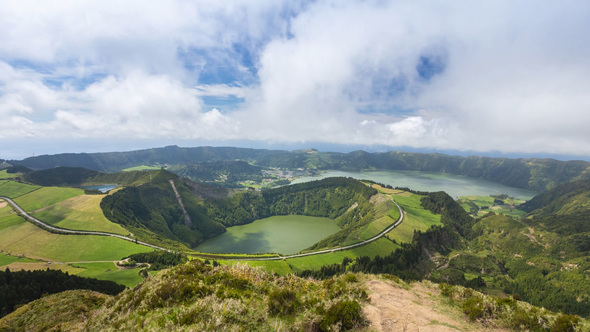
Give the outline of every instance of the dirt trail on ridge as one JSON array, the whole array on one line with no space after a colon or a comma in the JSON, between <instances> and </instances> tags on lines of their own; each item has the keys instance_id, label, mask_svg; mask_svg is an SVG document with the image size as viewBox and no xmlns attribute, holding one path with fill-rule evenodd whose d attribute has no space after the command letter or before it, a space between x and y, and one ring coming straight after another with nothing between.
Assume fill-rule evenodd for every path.
<instances>
[{"instance_id":1,"label":"dirt trail on ridge","mask_svg":"<svg viewBox=\"0 0 590 332\"><path fill-rule=\"evenodd\" d=\"M370 321L369 331L377 331L381 332L398 331L415 332L413 331L428 332L486 331L508 331L503 329L487 329L476 323L470 323L459 310L441 302L442 298L436 287L425 283L413 283L409 285L409 290L392 282L381 280L371 280L364 283L369 295L369 304L365 305L363 309L365 315Z\"/></svg>"}]
</instances>

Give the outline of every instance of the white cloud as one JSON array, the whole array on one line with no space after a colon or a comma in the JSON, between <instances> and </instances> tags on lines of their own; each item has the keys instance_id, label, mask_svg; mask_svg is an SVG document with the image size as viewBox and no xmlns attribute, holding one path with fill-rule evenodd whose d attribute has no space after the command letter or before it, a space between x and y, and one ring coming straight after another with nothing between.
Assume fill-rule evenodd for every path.
<instances>
[{"instance_id":1,"label":"white cloud","mask_svg":"<svg viewBox=\"0 0 590 332\"><path fill-rule=\"evenodd\" d=\"M590 20L590 5L583 2L441 1L318 1L314 2L260 1L158 1L147 4L136 0L118 2L110 1L3 1L0 5L0 98L0 137L8 140L26 136L49 138L56 137L153 139L244 139L283 142L324 142L486 151L563 153L590 156L588 124L590 120L590 37L587 33ZM248 82L199 82L211 65L227 66ZM230 111L205 105L203 97L240 98L246 101ZM425 56L443 63L429 80L420 76L417 67Z\"/></svg>"}]
</instances>

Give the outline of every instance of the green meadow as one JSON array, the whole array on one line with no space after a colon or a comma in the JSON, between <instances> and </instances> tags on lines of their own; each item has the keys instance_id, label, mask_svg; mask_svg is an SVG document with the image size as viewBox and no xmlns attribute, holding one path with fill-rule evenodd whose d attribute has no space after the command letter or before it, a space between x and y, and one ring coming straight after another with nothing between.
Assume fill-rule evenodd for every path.
<instances>
[{"instance_id":1,"label":"green meadow","mask_svg":"<svg viewBox=\"0 0 590 332\"><path fill-rule=\"evenodd\" d=\"M134 253L150 251L154 249L116 238L104 236L68 235L55 234L45 231L21 218L13 213L6 214L5 210L11 207L5 207L0 210L0 250L11 255L23 255L31 258L62 262L99 261L114 261Z\"/></svg>"},{"instance_id":2,"label":"green meadow","mask_svg":"<svg viewBox=\"0 0 590 332\"><path fill-rule=\"evenodd\" d=\"M51 225L68 229L81 230L100 231L124 235L130 234L127 230L120 225L109 221L104 215L100 207L100 202L104 195L79 195L50 206L34 214L35 217Z\"/></svg>"},{"instance_id":3,"label":"green meadow","mask_svg":"<svg viewBox=\"0 0 590 332\"><path fill-rule=\"evenodd\" d=\"M162 165L139 165L141 166L136 166L123 169L122 171L132 171L151 170L157 170L162 168Z\"/></svg>"},{"instance_id":4,"label":"green meadow","mask_svg":"<svg viewBox=\"0 0 590 332\"><path fill-rule=\"evenodd\" d=\"M8 265L14 263L33 263L38 261L26 257L20 256L14 256L0 253L0 267Z\"/></svg>"},{"instance_id":5,"label":"green meadow","mask_svg":"<svg viewBox=\"0 0 590 332\"><path fill-rule=\"evenodd\" d=\"M114 262L101 262L99 263L80 263L72 264L74 267L83 269L76 275L83 277L88 277L103 280L110 280L129 287L133 287L141 282L143 279L139 274L139 268L129 269L118 269Z\"/></svg>"},{"instance_id":6,"label":"green meadow","mask_svg":"<svg viewBox=\"0 0 590 332\"><path fill-rule=\"evenodd\" d=\"M433 225L443 225L440 221L440 215L436 215L420 206L420 199L424 196L403 192L403 194L393 194L392 198L400 205L405 212L404 219L401 224L386 235L389 239L394 240L398 243L411 242L415 230L425 231Z\"/></svg>"},{"instance_id":7,"label":"green meadow","mask_svg":"<svg viewBox=\"0 0 590 332\"><path fill-rule=\"evenodd\" d=\"M30 212L38 210L77 196L84 194L84 190L75 188L51 187L42 187L39 189L23 195L21 195L17 198L13 200L22 207L24 211Z\"/></svg>"},{"instance_id":8,"label":"green meadow","mask_svg":"<svg viewBox=\"0 0 590 332\"><path fill-rule=\"evenodd\" d=\"M524 203L524 200L520 200L513 197L502 197L501 202L496 201L499 197L487 196L461 196L458 201L465 211L475 217L479 217L491 212L498 214L502 214L517 218L523 217L527 214L525 211L518 209L518 205Z\"/></svg>"},{"instance_id":9,"label":"green meadow","mask_svg":"<svg viewBox=\"0 0 590 332\"><path fill-rule=\"evenodd\" d=\"M384 256L387 255L399 247L399 246L384 238L381 238L368 244L351 249L342 251L336 251L324 254L315 255L302 257L292 258L286 260L289 265L294 272L302 271L307 269L312 270L320 269L324 265L330 265L336 263L341 263L344 258L347 257L352 259L363 256L374 257L378 255Z\"/></svg>"},{"instance_id":10,"label":"green meadow","mask_svg":"<svg viewBox=\"0 0 590 332\"><path fill-rule=\"evenodd\" d=\"M0 170L0 180L5 179L11 179L17 176L19 174L11 173L7 173L7 171L5 168L4 170Z\"/></svg>"},{"instance_id":11,"label":"green meadow","mask_svg":"<svg viewBox=\"0 0 590 332\"><path fill-rule=\"evenodd\" d=\"M36 190L42 187L30 185L8 180L3 180L5 181L0 181L0 196L4 196L13 199Z\"/></svg>"}]
</instances>

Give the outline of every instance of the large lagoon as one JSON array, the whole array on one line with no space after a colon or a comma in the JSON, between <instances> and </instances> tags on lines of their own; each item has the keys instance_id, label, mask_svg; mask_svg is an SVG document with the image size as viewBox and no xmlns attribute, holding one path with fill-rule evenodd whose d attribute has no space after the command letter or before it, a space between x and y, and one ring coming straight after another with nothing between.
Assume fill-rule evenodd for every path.
<instances>
[{"instance_id":1,"label":"large lagoon","mask_svg":"<svg viewBox=\"0 0 590 332\"><path fill-rule=\"evenodd\" d=\"M231 227L227 228L227 232L205 241L193 249L200 252L213 253L245 253L249 254L264 253L272 253L291 254L296 253L314 244L324 238L340 230L338 226L334 220L327 218L293 215L275 216L257 220L249 224Z\"/></svg>"},{"instance_id":2,"label":"large lagoon","mask_svg":"<svg viewBox=\"0 0 590 332\"><path fill-rule=\"evenodd\" d=\"M534 191L506 186L495 182L463 176L449 174L414 171L398 171L393 170L387 171L348 172L344 171L327 171L322 173L317 177L304 177L293 180L293 184L317 180L328 177L351 177L357 179L365 179L388 185L395 187L407 187L414 190L423 191L445 191L452 197L456 199L459 196L475 195L480 196L487 196L493 194L507 194L514 197L527 200L536 195Z\"/></svg>"}]
</instances>

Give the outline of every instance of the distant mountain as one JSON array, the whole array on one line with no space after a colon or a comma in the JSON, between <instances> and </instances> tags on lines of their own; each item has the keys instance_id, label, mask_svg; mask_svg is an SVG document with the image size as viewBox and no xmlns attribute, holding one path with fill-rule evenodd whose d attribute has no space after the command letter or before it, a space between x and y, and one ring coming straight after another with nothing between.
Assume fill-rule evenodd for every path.
<instances>
[{"instance_id":1,"label":"distant mountain","mask_svg":"<svg viewBox=\"0 0 590 332\"><path fill-rule=\"evenodd\" d=\"M113 172L135 166L148 165L168 166L181 172L187 171L186 165L238 160L262 167L300 168L320 170L346 170L350 171L371 170L411 170L447 173L483 179L515 187L541 191L553 188L559 184L577 180L590 179L590 163L583 161L560 161L552 159L513 159L470 156L471 157L452 156L434 153L426 154L394 151L382 153L370 153L363 151L344 153L320 152L314 149L291 151L237 148L233 147L204 147L182 148L175 146L126 152L68 154L46 155L28 158L18 161L8 161L14 165L20 165L39 170L60 166L81 167L103 172Z\"/></svg>"}]
</instances>

